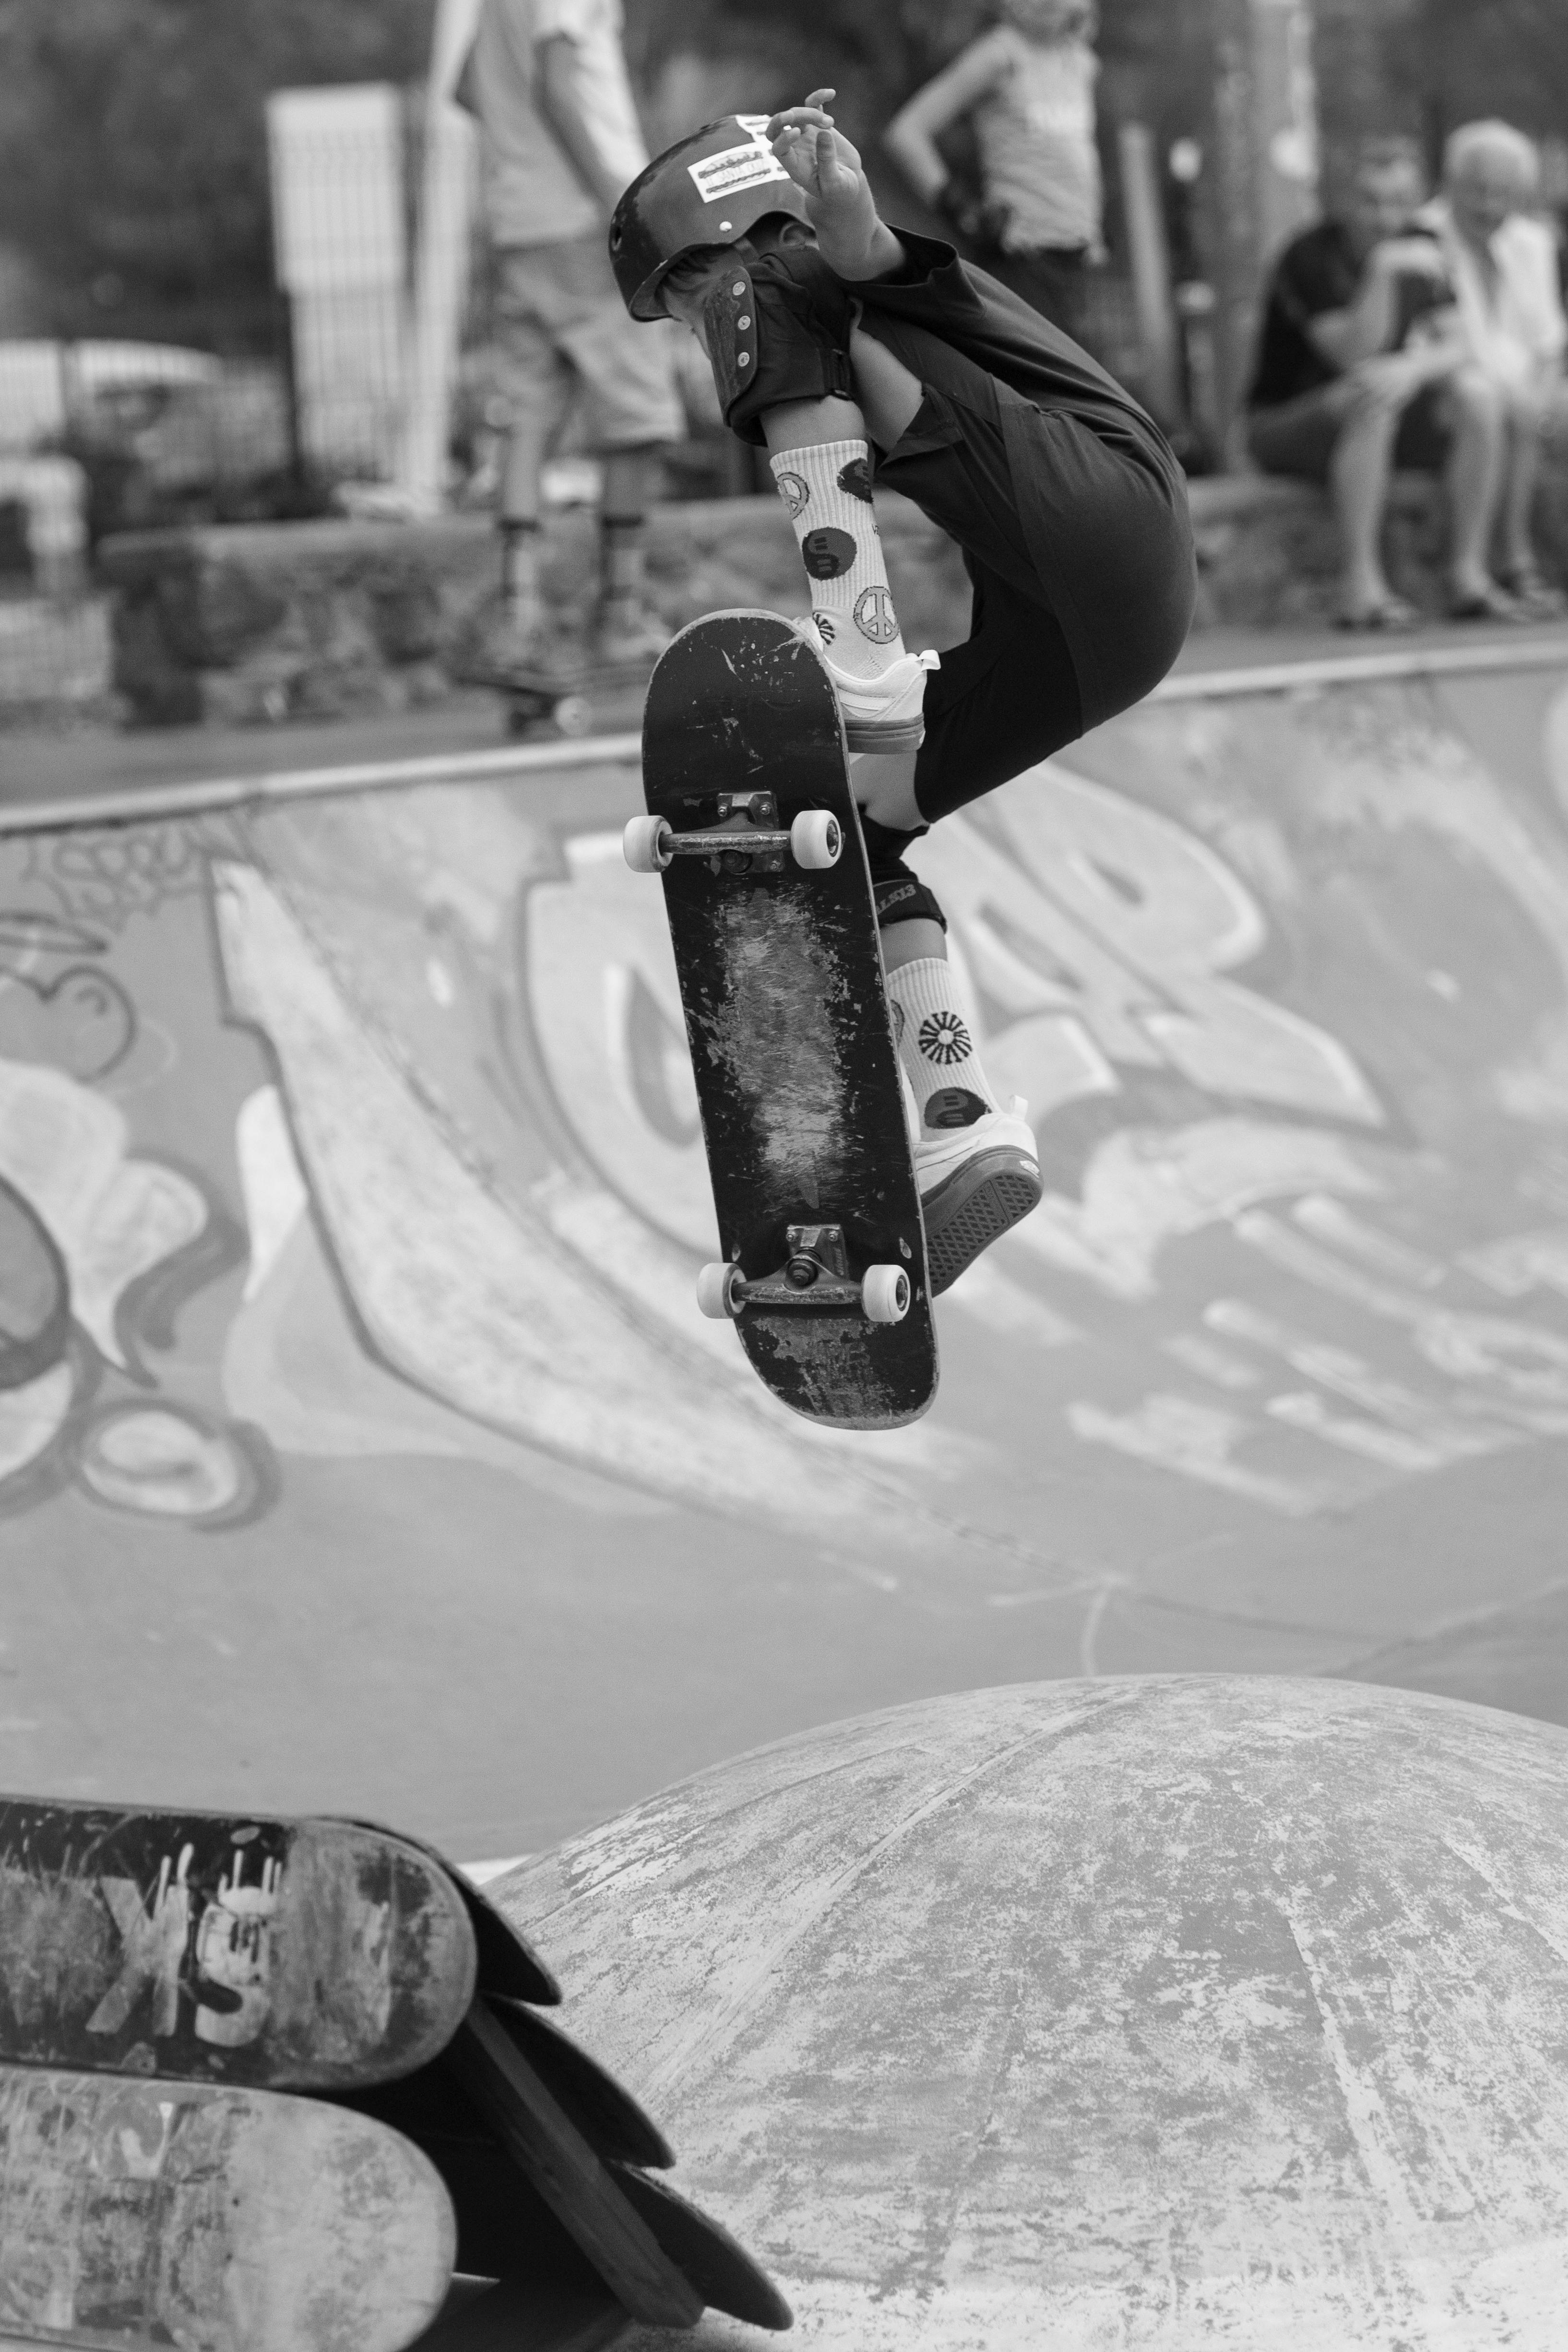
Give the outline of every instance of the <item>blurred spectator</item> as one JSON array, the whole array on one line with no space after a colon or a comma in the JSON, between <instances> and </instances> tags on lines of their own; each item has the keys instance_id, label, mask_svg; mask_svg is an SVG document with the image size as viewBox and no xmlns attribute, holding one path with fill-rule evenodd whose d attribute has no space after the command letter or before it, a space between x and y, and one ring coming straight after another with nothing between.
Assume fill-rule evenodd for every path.
<instances>
[{"instance_id":1,"label":"blurred spectator","mask_svg":"<svg viewBox=\"0 0 1568 2352\"><path fill-rule=\"evenodd\" d=\"M1380 541L1391 475L1395 467L1445 475L1452 508L1457 602L1459 562L1492 513L1480 461L1487 430L1485 396L1465 376L1457 342L1442 328L1453 298L1440 242L1415 221L1426 190L1420 154L1412 141L1379 137L1363 144L1348 211L1301 232L1283 249L1271 275L1247 415L1248 452L1263 471L1327 482L1333 500L1342 547L1341 626L1393 630L1415 625L1420 614L1393 592L1383 569Z\"/></svg>"},{"instance_id":2,"label":"blurred spectator","mask_svg":"<svg viewBox=\"0 0 1568 2352\"><path fill-rule=\"evenodd\" d=\"M900 110L888 128L884 143L919 195L945 213L977 248L983 264L1045 316L1076 337L1084 316L1084 269L1102 257L1100 175L1096 139L1095 88L1100 64L1091 44L1099 23L1095 0L1001 0L1001 23L967 47ZM952 173L936 142L943 131L965 119L973 126L982 184L977 194Z\"/></svg>"},{"instance_id":3,"label":"blurred spectator","mask_svg":"<svg viewBox=\"0 0 1568 2352\"><path fill-rule=\"evenodd\" d=\"M1540 195L1540 158L1531 140L1500 120L1461 125L1445 143L1443 195L1421 215L1437 237L1455 296L1457 338L1466 363L1453 383L1467 388L1482 427L1476 450L1476 527L1465 542L1456 529L1453 570L1456 614L1462 617L1548 617L1568 610L1568 600L1542 579L1533 551L1531 522L1543 435L1563 410L1563 360L1568 336L1559 278L1556 238L1546 222L1531 215ZM1495 528L1499 559L1495 580L1487 569Z\"/></svg>"},{"instance_id":4,"label":"blurred spectator","mask_svg":"<svg viewBox=\"0 0 1568 2352\"><path fill-rule=\"evenodd\" d=\"M656 485L658 448L684 432L665 337L628 320L609 268L607 223L622 190L648 162L624 61L619 0L485 0L458 94L479 122L487 226L495 255L497 325L507 380L508 426L499 519L502 550L502 596L498 627L485 655L488 667L568 679L581 670L584 649L563 642L543 598L540 568L540 481L542 466L575 400L586 404L588 447L605 459L597 656L605 661L650 662L668 640L645 600L643 558L645 509Z\"/></svg>"}]
</instances>

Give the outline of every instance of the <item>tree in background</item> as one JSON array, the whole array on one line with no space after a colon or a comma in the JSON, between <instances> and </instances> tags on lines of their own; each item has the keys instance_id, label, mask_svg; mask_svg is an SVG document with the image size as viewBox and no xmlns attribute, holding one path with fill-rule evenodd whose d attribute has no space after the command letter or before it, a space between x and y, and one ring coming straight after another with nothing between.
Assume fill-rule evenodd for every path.
<instances>
[{"instance_id":1,"label":"tree in background","mask_svg":"<svg viewBox=\"0 0 1568 2352\"><path fill-rule=\"evenodd\" d=\"M426 68L436 0L0 0L0 282L9 256L26 266L41 331L157 334L230 348L262 341L273 331L264 97L274 88L359 80L418 81ZM837 84L840 121L863 151L883 202L911 226L931 226L880 152L879 131L901 100L970 40L988 17L987 0L626 0L628 52L655 146L727 110L768 108L797 99L816 81ZM1434 147L1458 119L1494 110L1541 134L1568 131L1568 5L1550 0L1316 0L1319 68L1331 151L1364 128L1417 128ZM1216 0L1102 0L1103 119L1147 121L1160 142L1203 135L1213 76Z\"/></svg>"},{"instance_id":2,"label":"tree in background","mask_svg":"<svg viewBox=\"0 0 1568 2352\"><path fill-rule=\"evenodd\" d=\"M202 341L249 341L268 304L271 275L264 96L289 85L418 79L427 59L433 0L0 0L0 238L26 266L45 330L78 333L159 333Z\"/></svg>"},{"instance_id":3,"label":"tree in background","mask_svg":"<svg viewBox=\"0 0 1568 2352\"><path fill-rule=\"evenodd\" d=\"M1562 140L1568 132L1568 7L1560 0L1315 0L1320 81L1331 158L1342 164L1359 134L1400 129L1420 135L1436 167L1444 137L1462 121L1498 115L1538 138Z\"/></svg>"}]
</instances>

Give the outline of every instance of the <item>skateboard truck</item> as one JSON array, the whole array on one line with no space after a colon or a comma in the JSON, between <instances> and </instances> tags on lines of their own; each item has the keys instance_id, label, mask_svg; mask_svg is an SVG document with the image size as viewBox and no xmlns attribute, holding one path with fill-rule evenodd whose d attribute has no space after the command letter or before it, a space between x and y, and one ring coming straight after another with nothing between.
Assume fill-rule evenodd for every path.
<instances>
[{"instance_id":1,"label":"skateboard truck","mask_svg":"<svg viewBox=\"0 0 1568 2352\"><path fill-rule=\"evenodd\" d=\"M634 816L624 828L623 845L626 863L636 873L663 872L677 856L703 857L716 873L782 872L788 859L807 871L836 866L843 848L843 830L837 816L828 810L806 809L799 812L787 829L779 826L776 799L771 792L716 794L717 824L678 832L664 816Z\"/></svg>"},{"instance_id":2,"label":"skateboard truck","mask_svg":"<svg viewBox=\"0 0 1568 2352\"><path fill-rule=\"evenodd\" d=\"M785 1228L786 1256L784 1265L770 1275L748 1280L735 1263L709 1264L700 1270L697 1286L700 1311L714 1319L735 1319L748 1306L773 1311L811 1309L860 1310L871 1322L893 1324L903 1320L911 1300L910 1278L903 1266L889 1264L871 1265L860 1279L850 1275L843 1228L837 1224L792 1224Z\"/></svg>"}]
</instances>

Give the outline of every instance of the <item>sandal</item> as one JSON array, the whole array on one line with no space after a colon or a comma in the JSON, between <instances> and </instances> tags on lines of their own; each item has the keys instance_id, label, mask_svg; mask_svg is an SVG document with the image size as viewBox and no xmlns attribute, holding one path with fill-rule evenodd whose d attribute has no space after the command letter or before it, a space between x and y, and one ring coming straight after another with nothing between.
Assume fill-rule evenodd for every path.
<instances>
[{"instance_id":1,"label":"sandal","mask_svg":"<svg viewBox=\"0 0 1568 2352\"><path fill-rule=\"evenodd\" d=\"M1568 597L1531 563L1500 572L1498 576L1501 585L1516 601L1527 617L1532 620L1560 618L1568 614Z\"/></svg>"},{"instance_id":2,"label":"sandal","mask_svg":"<svg viewBox=\"0 0 1568 2352\"><path fill-rule=\"evenodd\" d=\"M1517 600L1497 582L1489 580L1481 589L1451 592L1447 607L1447 618L1455 622L1484 621L1519 623L1531 617Z\"/></svg>"},{"instance_id":3,"label":"sandal","mask_svg":"<svg viewBox=\"0 0 1568 2352\"><path fill-rule=\"evenodd\" d=\"M1359 610L1345 610L1336 615L1334 625L1340 631L1399 633L1422 626L1424 617L1418 610L1403 598L1391 593Z\"/></svg>"}]
</instances>

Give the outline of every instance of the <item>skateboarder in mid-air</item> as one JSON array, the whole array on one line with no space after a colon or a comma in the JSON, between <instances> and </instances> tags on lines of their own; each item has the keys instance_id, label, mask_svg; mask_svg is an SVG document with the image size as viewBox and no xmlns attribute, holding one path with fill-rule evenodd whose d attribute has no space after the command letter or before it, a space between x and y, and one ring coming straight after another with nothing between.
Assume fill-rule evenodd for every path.
<instances>
[{"instance_id":1,"label":"skateboarder in mid-air","mask_svg":"<svg viewBox=\"0 0 1568 2352\"><path fill-rule=\"evenodd\" d=\"M846 725L900 1052L921 1119L913 1155L938 1288L1039 1200L1038 1153L1022 1106L999 1106L983 1072L946 957L945 921L936 898L904 861L911 842L944 815L995 788L1147 693L1175 659L1191 617L1194 573L1184 486L1175 459L1156 425L1085 352L946 244L891 229L879 219L858 152L834 127L825 89L771 119L731 117L688 138L654 161L622 195L611 229L611 261L634 318L678 317L694 331L710 361L726 423L743 439L764 446L799 541L814 609L802 627L828 666ZM938 657L905 649L869 501L873 478L903 492L960 544L974 592L968 641Z\"/></svg>"}]
</instances>

